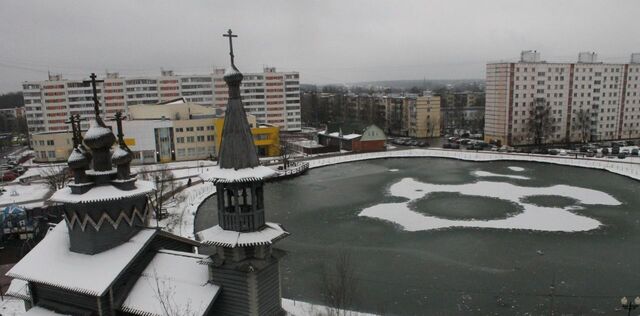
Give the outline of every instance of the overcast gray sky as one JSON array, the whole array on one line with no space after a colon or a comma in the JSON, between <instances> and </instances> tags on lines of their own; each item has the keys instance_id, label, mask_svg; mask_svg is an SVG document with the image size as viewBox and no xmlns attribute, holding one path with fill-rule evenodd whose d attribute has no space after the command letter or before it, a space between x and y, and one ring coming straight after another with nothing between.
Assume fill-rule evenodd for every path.
<instances>
[{"instance_id":1,"label":"overcast gray sky","mask_svg":"<svg viewBox=\"0 0 640 316\"><path fill-rule=\"evenodd\" d=\"M0 4L0 92L19 90L22 81L46 79L47 70L77 80L91 72L118 71L125 76L159 74L160 68L171 69L180 74L207 74L214 66L223 67L228 64L227 41L221 36L229 27L240 36L234 43L237 65L243 72L260 71L265 64L283 70L298 70L304 83L344 83L373 80L483 78L486 61L516 60L523 49L537 49L547 61L571 61L576 59L579 51L597 51L602 61L627 62L632 52L640 52L639 1L586 1L541 0L529 1L504 0L488 1L471 0L373 1L338 0L309 1L293 0L271 1L113 1L59 1L3 0Z\"/></svg>"}]
</instances>

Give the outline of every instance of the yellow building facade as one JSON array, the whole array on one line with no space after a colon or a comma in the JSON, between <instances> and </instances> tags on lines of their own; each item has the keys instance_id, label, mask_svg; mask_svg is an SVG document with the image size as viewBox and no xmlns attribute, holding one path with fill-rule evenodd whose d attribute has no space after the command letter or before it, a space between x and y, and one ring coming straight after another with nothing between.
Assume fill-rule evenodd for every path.
<instances>
[{"instance_id":1,"label":"yellow building facade","mask_svg":"<svg viewBox=\"0 0 640 316\"><path fill-rule=\"evenodd\" d=\"M251 132L254 138L254 143L256 146L258 151L258 155L262 157L275 157L280 155L280 136L279 138L280 128L276 126L264 125L257 126L256 119L252 114L247 116L251 128ZM221 144L223 125L224 127L224 117L214 119L215 141L215 148L217 154Z\"/></svg>"}]
</instances>

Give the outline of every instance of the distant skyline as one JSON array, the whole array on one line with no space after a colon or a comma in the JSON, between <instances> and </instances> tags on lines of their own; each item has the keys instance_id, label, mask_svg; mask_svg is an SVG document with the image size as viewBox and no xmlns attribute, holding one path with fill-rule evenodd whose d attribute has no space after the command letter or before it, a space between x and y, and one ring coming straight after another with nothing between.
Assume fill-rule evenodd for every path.
<instances>
[{"instance_id":1,"label":"distant skyline","mask_svg":"<svg viewBox=\"0 0 640 316\"><path fill-rule=\"evenodd\" d=\"M443 0L433 1L355 1L351 0L307 1L284 0L274 1L110 1L105 2L26 0L4 0L0 8L0 93L18 91L25 80L46 80L48 70L70 79L82 79L95 72L103 76L106 70L120 73L124 76L159 75L161 67L179 74L208 74L215 67L228 67L228 41L221 35L230 27L239 37L234 40L236 63L243 72L261 71L263 66L299 71L302 83L332 84L386 80L433 79L483 79L487 61L517 60L521 50L539 50L543 59L551 62L576 61L579 51L595 51L603 62L628 62L631 54L640 51L640 30L637 26L637 14L640 10L640 1L580 1L556 0L522 1L506 0L484 1Z\"/></svg>"}]
</instances>

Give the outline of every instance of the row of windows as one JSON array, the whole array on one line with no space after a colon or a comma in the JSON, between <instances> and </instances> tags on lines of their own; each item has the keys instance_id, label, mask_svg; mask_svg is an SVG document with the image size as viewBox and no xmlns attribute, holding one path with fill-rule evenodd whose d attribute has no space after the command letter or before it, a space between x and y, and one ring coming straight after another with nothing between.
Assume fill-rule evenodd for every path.
<instances>
[{"instance_id":1,"label":"row of windows","mask_svg":"<svg viewBox=\"0 0 640 316\"><path fill-rule=\"evenodd\" d=\"M213 141L215 136L211 135L200 135L198 136L176 137L176 142L179 143L185 143L185 139L187 143L201 142L208 141Z\"/></svg>"},{"instance_id":2,"label":"row of windows","mask_svg":"<svg viewBox=\"0 0 640 316\"><path fill-rule=\"evenodd\" d=\"M195 130L198 131L204 131L206 127L207 132L208 131L210 131L214 130L214 126L213 125L210 125L206 126L196 126ZM192 132L194 131L194 127L190 127L182 128L184 127L179 127L174 130L177 132L184 132L185 130L188 132Z\"/></svg>"}]
</instances>

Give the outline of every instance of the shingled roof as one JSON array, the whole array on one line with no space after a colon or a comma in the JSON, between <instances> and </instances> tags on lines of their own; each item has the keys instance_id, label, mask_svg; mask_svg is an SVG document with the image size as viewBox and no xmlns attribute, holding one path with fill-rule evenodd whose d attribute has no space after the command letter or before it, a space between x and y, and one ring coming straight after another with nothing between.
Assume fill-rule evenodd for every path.
<instances>
[{"instance_id":1,"label":"shingled roof","mask_svg":"<svg viewBox=\"0 0 640 316\"><path fill-rule=\"evenodd\" d=\"M222 135L221 146L218 159L220 168L225 169L238 169L251 168L259 166L258 156L244 108L240 98L234 99L230 98L226 109ZM229 86L229 89L239 89L240 80L235 87Z\"/></svg>"}]
</instances>

